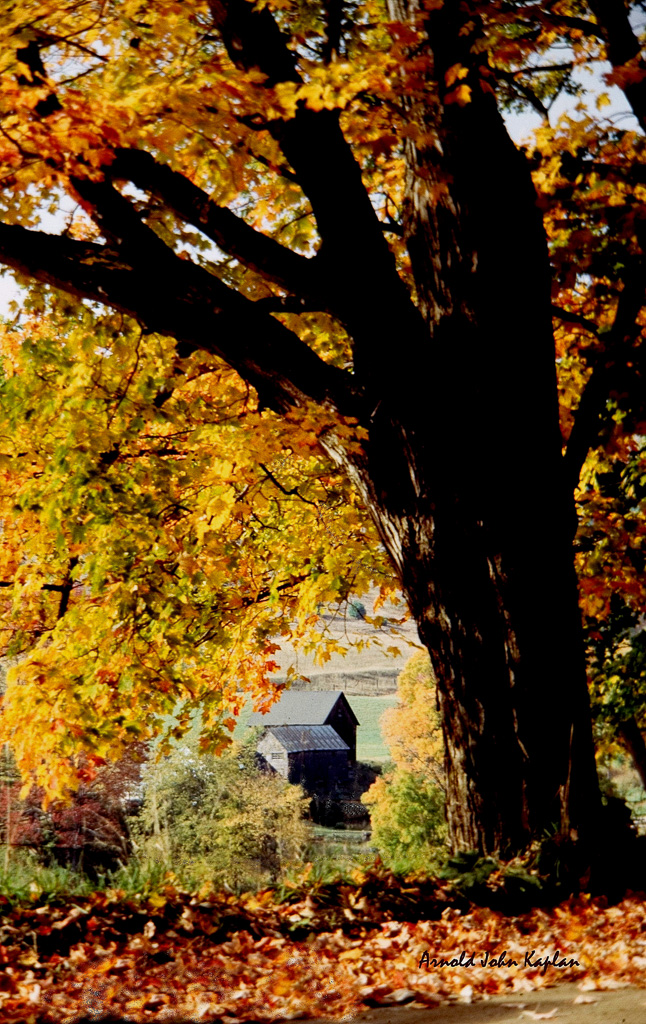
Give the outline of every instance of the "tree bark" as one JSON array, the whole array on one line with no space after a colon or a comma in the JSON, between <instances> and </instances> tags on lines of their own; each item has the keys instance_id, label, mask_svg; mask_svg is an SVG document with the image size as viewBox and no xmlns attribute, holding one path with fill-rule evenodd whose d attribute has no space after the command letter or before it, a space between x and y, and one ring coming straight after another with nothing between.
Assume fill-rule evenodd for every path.
<instances>
[{"instance_id":1,"label":"tree bark","mask_svg":"<svg viewBox=\"0 0 646 1024\"><path fill-rule=\"evenodd\" d=\"M488 854L513 854L546 832L562 831L569 835L590 834L600 806L591 732L576 584L560 487L537 473L534 494L528 496L521 465L508 465L509 477L504 492L492 495L486 476L499 473L498 457L491 453L487 461L476 450L477 440L437 422L430 390L417 421L402 411L383 408L371 425L367 473L350 466L398 573L421 638L429 650L437 682L446 753L448 834L453 851L475 849ZM444 378L445 388L459 393L460 383ZM412 405L421 396L407 395ZM429 438L429 422L436 426Z\"/></svg>"},{"instance_id":2,"label":"tree bark","mask_svg":"<svg viewBox=\"0 0 646 1024\"><path fill-rule=\"evenodd\" d=\"M646 742L635 718L633 717L620 724L618 730L621 738L633 761L634 766L640 777L643 786L646 788Z\"/></svg>"},{"instance_id":3,"label":"tree bark","mask_svg":"<svg viewBox=\"0 0 646 1024\"><path fill-rule=\"evenodd\" d=\"M395 564L437 677L447 760L447 808L451 846L493 853L515 851L546 831L589 832L600 807L571 541L575 519L574 501L563 477L550 305L550 270L545 237L528 168L507 134L468 33L462 31L459 4L448 4L425 19L438 102L411 103L411 113L435 142L422 149L407 141L407 188L404 228L420 305L429 329L425 374L417 373L403 394L385 394L371 427L368 502ZM463 105L451 99L449 68L464 67L471 98ZM392 13L411 18L417 13L414 1L404 12L398 4Z\"/></svg>"}]
</instances>

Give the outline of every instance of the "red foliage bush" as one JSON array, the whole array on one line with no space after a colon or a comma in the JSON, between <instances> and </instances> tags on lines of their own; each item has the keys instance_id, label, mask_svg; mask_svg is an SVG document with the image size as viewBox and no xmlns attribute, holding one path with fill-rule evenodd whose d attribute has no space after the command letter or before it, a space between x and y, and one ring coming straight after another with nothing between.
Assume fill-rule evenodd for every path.
<instances>
[{"instance_id":1,"label":"red foliage bush","mask_svg":"<svg viewBox=\"0 0 646 1024\"><path fill-rule=\"evenodd\" d=\"M9 846L35 849L45 862L55 862L83 870L93 878L98 872L113 870L126 862L131 852L126 815L136 810L141 778L141 767L145 752L142 744L136 744L117 762L107 764L99 769L93 781L81 787L69 804L56 803L43 810L43 790L35 786L24 800L20 798L21 781L5 773L4 783L0 785L0 835Z\"/></svg>"}]
</instances>

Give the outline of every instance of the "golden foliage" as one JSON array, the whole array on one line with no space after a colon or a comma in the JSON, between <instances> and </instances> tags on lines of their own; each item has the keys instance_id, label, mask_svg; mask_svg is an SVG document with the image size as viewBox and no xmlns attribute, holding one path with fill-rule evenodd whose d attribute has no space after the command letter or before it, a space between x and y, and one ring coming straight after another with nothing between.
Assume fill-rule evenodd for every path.
<instances>
[{"instance_id":1,"label":"golden foliage","mask_svg":"<svg viewBox=\"0 0 646 1024\"><path fill-rule=\"evenodd\" d=\"M46 318L36 314L20 330L0 329L0 354L4 367L3 400L0 409L0 567L3 652L14 656L0 719L0 736L13 745L21 772L60 797L77 781L81 752L95 764L117 755L134 739L148 739L175 713L174 733L180 735L197 707L202 713L205 746L221 749L247 695L259 710L280 691L273 678L281 637L322 660L345 645L327 634L316 612L321 604L342 603L380 579L387 594L394 586L372 528L346 481L318 447L317 433L326 422L316 408L291 421L259 409L257 400L236 374L214 357L177 358L171 341L146 334L110 315L99 319L81 307L73 317L65 304ZM352 445L354 426L339 424Z\"/></svg>"},{"instance_id":2,"label":"golden foliage","mask_svg":"<svg viewBox=\"0 0 646 1024\"><path fill-rule=\"evenodd\" d=\"M444 749L436 698L435 682L428 652L415 652L398 677L398 705L384 712L381 720L383 734L392 755L394 770L376 780L361 800L370 808L372 840L388 867L401 872L431 871L443 846L446 835L443 800L444 777L443 766Z\"/></svg>"},{"instance_id":3,"label":"golden foliage","mask_svg":"<svg viewBox=\"0 0 646 1024\"><path fill-rule=\"evenodd\" d=\"M443 782L443 762L444 754L440 719L437 707L435 682L428 652L421 651L413 654L400 674L397 681L398 705L384 712L381 722L384 738L390 750L393 761L398 768L422 775L442 788Z\"/></svg>"}]
</instances>

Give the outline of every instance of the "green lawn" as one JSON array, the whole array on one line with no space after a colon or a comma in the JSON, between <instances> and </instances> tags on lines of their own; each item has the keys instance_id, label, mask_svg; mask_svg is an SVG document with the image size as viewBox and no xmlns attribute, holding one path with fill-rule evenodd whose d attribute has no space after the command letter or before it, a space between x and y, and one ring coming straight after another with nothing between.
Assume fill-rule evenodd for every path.
<instances>
[{"instance_id":1,"label":"green lawn","mask_svg":"<svg viewBox=\"0 0 646 1024\"><path fill-rule=\"evenodd\" d=\"M392 694L379 696L348 696L348 700L360 724L357 730L357 761L385 761L389 759L389 751L382 737L379 721L384 711L397 703L396 696Z\"/></svg>"},{"instance_id":2,"label":"green lawn","mask_svg":"<svg viewBox=\"0 0 646 1024\"><path fill-rule=\"evenodd\" d=\"M240 741L244 739L247 729L248 720L253 710L251 702L249 700L242 709L239 714L233 735L236 740Z\"/></svg>"}]
</instances>

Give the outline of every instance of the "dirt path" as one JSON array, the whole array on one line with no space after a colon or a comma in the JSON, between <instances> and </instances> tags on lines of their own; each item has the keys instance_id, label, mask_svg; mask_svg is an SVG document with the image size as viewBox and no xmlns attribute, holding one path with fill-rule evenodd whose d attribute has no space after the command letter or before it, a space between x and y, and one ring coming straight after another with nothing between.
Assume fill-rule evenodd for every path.
<instances>
[{"instance_id":1,"label":"dirt path","mask_svg":"<svg viewBox=\"0 0 646 1024\"><path fill-rule=\"evenodd\" d=\"M416 1008L407 1005L369 1010L355 1016L343 1018L343 1024L509 1024L513 1022L528 1024L535 1020L550 1020L557 1024L646 1024L646 989L626 988L609 991L582 992L575 983L524 993L492 997L488 1000L479 1000L469 1004L463 1003L445 1004L435 1007ZM330 1024L330 1021L315 1020L308 1024ZM574 1002L581 997L595 1002Z\"/></svg>"}]
</instances>

